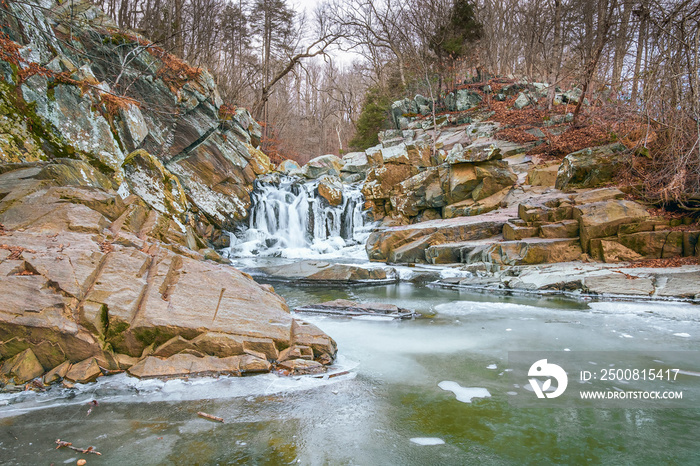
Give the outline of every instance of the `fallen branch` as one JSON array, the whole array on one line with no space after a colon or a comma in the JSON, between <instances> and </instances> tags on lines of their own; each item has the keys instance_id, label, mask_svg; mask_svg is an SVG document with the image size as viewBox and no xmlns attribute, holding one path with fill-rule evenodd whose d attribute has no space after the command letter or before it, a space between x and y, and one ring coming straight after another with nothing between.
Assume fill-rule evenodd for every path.
<instances>
[{"instance_id":1,"label":"fallen branch","mask_svg":"<svg viewBox=\"0 0 700 466\"><path fill-rule=\"evenodd\" d=\"M56 449L63 447L65 447L78 452L83 453L90 453L98 455L103 455L97 451L91 446L86 449L75 447L69 442L63 441L58 438L55 442L57 445Z\"/></svg>"},{"instance_id":2,"label":"fallen branch","mask_svg":"<svg viewBox=\"0 0 700 466\"><path fill-rule=\"evenodd\" d=\"M213 415L202 412L197 412L197 414L201 417L212 420L213 421L224 423L224 419Z\"/></svg>"},{"instance_id":3,"label":"fallen branch","mask_svg":"<svg viewBox=\"0 0 700 466\"><path fill-rule=\"evenodd\" d=\"M640 278L640 277L629 274L626 273L620 270L613 270L614 273L618 273L623 275L625 278L634 280Z\"/></svg>"},{"instance_id":4,"label":"fallen branch","mask_svg":"<svg viewBox=\"0 0 700 466\"><path fill-rule=\"evenodd\" d=\"M338 372L329 374L323 374L315 375L312 377L321 379L328 378L333 378L349 374L349 371L340 371L342 372Z\"/></svg>"}]
</instances>

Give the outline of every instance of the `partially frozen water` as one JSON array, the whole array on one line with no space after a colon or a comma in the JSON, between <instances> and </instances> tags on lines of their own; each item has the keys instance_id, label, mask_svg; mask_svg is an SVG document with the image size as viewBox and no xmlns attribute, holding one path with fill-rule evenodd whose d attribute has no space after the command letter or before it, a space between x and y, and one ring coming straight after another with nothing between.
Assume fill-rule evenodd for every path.
<instances>
[{"instance_id":1,"label":"partially frozen water","mask_svg":"<svg viewBox=\"0 0 700 466\"><path fill-rule=\"evenodd\" d=\"M89 464L371 464L394 465L454 464L700 464L700 408L688 402L681 409L519 408L513 402L528 396L527 379L514 383L508 363L508 350L638 351L662 361L666 351L697 351L700 341L700 307L688 304L591 302L557 298L495 296L404 284L367 287L296 287L275 283L275 288L292 307L340 298L391 303L421 312L426 318L388 322L344 318L303 316L331 335L338 342L339 358L336 369L350 372L334 378L260 376L240 378L139 381L120 374L74 390L52 389L48 392L4 395L0 399L0 464L61 464L85 457ZM54 449L57 437L83 447L94 445L102 457ZM198 410L226 419L224 425L197 417ZM699 374L698 369L688 362L682 373ZM591 368L603 367L596 359L587 359Z\"/></svg>"}]
</instances>

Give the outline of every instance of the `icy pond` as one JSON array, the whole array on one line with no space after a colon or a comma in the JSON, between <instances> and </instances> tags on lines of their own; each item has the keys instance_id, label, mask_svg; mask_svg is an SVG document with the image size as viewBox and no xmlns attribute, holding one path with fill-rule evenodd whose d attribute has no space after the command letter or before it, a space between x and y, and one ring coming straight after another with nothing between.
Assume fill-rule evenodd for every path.
<instances>
[{"instance_id":1,"label":"icy pond","mask_svg":"<svg viewBox=\"0 0 700 466\"><path fill-rule=\"evenodd\" d=\"M676 410L659 407L571 408L561 407L521 408L510 399L528 395L508 377L508 350L637 351L652 355L656 352L697 350L700 339L699 307L688 304L578 301L570 299L505 297L405 284L368 287L299 287L275 284L277 292L286 298L291 307L339 298L389 302L421 312L425 317L413 320L384 322L359 319L307 317L338 341L339 355L336 369L349 373L325 380L308 377L281 377L271 374L256 377L159 381L139 381L122 374L71 390L54 387L46 393L0 394L0 464L73 464L82 457L90 464L399 464L700 464L700 406L684 400ZM103 456L81 454L64 449L54 449L57 437L82 447L94 446ZM226 419L223 425L197 416L200 410ZM687 371L698 371L697 362L687 361Z\"/></svg>"}]
</instances>

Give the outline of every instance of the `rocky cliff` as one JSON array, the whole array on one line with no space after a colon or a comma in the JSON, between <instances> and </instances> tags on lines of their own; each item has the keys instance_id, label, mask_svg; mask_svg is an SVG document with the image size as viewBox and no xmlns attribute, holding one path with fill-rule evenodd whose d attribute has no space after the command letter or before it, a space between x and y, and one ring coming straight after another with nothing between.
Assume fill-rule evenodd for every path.
<instances>
[{"instance_id":1,"label":"rocky cliff","mask_svg":"<svg viewBox=\"0 0 700 466\"><path fill-rule=\"evenodd\" d=\"M548 115L536 106L547 94L546 85L535 83L506 83L496 81L455 91L445 100L448 112L438 115L435 123L430 116L431 108L423 97L396 102L392 107L392 117L397 129L383 132L380 136L381 145L353 156L373 161L363 188L370 205L383 224L368 240L367 249L370 259L390 262L457 263L479 263L499 267L573 261L624 262L688 257L687 263L695 263L700 255L700 226L693 218L659 216L616 187L616 180L639 154L631 150L639 142L630 139L631 131L623 137L625 144L616 141L612 128L570 128L569 104L578 103L580 90L557 91L554 110ZM552 145L568 149L562 159L544 158L537 154L553 152ZM592 141L603 145L588 147Z\"/></svg>"},{"instance_id":2,"label":"rocky cliff","mask_svg":"<svg viewBox=\"0 0 700 466\"><path fill-rule=\"evenodd\" d=\"M0 6L3 27L0 44L0 256L0 388L16 389L44 373L43 382L87 382L112 371L126 370L139 377L262 372L277 368L294 373L314 372L333 361L336 350L334 341L315 327L292 318L285 303L274 291L229 266L209 245L223 245L228 237L221 229L246 217L254 179L272 168L266 156L259 150L260 127L246 110L225 106L208 71L189 66L130 31L121 31L90 2L8 2Z\"/></svg>"},{"instance_id":3,"label":"rocky cliff","mask_svg":"<svg viewBox=\"0 0 700 466\"><path fill-rule=\"evenodd\" d=\"M627 262L676 259L678 263L695 264L700 256L700 226L694 218L660 216L617 187L616 180L639 154L630 149L637 144L626 136L623 143L614 141L612 127L576 129L569 125L572 115L568 112L580 98L580 90L557 91L553 113L547 114L536 106L548 93L544 84L494 81L488 84L476 84L449 94L442 104L445 108L432 119L432 103L421 96L393 103L390 114L396 128L379 133L380 145L335 160L330 156L319 157L295 172L308 177L331 174L345 181L362 181L366 205L380 225L367 240L366 249L371 260L393 263L484 264L488 270L515 266L574 261ZM565 151L560 158L541 156L556 146Z\"/></svg>"},{"instance_id":4,"label":"rocky cliff","mask_svg":"<svg viewBox=\"0 0 700 466\"><path fill-rule=\"evenodd\" d=\"M133 183L125 183L124 161L136 149L148 152L179 180L185 193L192 222L207 239L220 240L212 229L198 224L198 220L219 229L245 217L250 203L249 193L256 176L271 170L269 159L256 148L260 141L260 127L245 109L224 105L211 75L204 69L192 67L132 32L119 30L113 22L89 2L55 2L50 0L10 3L2 8L4 34L0 59L0 105L5 116L0 123L0 160L6 163L40 161L66 157L84 160L108 177L115 188L133 189Z\"/></svg>"}]
</instances>

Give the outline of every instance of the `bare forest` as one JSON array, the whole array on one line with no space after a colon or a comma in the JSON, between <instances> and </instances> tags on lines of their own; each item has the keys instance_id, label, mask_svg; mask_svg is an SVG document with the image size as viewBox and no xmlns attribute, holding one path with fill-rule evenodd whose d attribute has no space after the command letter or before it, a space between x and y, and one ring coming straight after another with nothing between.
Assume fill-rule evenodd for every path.
<instances>
[{"instance_id":1,"label":"bare forest","mask_svg":"<svg viewBox=\"0 0 700 466\"><path fill-rule=\"evenodd\" d=\"M661 202L671 201L689 208L700 204L700 57L700 4L692 0L474 0L339 0L294 2L281 0L106 0L99 5L123 28L132 29L196 67L206 67L215 77L227 104L249 107L264 127L263 149L275 160L291 158L303 163L318 155L366 149L386 123L391 101L420 94L438 104L450 89L495 78L547 83L550 95L541 109L551 112L556 88L581 90L591 106L575 108L574 127L585 125L598 117L633 123L624 125L644 161L630 161L629 175L644 184L647 196ZM612 135L623 140L628 134Z\"/></svg>"}]
</instances>

